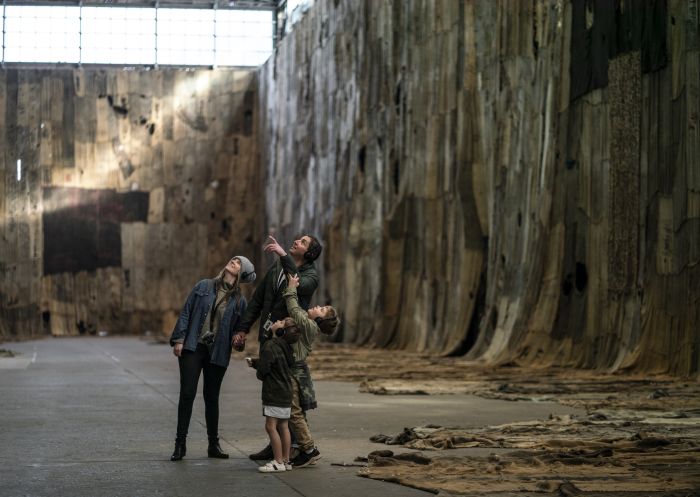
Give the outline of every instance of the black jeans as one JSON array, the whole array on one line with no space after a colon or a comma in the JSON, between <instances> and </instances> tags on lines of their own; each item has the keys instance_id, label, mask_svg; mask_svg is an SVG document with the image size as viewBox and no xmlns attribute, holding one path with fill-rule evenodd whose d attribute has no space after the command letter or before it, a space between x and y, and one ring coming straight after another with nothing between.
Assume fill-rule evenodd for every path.
<instances>
[{"instance_id":1,"label":"black jeans","mask_svg":"<svg viewBox=\"0 0 700 497\"><path fill-rule=\"evenodd\" d=\"M200 373L204 372L203 394L205 405L205 414L207 433L210 440L218 439L219 399L220 388L227 368L210 363L210 354L206 345L198 344L195 352L184 350L178 359L180 372L180 391L178 407L177 438L182 440L186 438L191 417L193 405L197 390Z\"/></svg>"}]
</instances>

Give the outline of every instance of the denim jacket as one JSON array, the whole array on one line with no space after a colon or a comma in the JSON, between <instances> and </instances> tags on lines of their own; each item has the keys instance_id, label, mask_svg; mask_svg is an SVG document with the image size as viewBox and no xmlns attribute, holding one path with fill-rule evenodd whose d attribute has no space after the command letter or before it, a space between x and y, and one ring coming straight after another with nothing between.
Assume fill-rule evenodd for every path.
<instances>
[{"instance_id":1,"label":"denim jacket","mask_svg":"<svg viewBox=\"0 0 700 497\"><path fill-rule=\"evenodd\" d=\"M197 346L199 333L204 323L207 313L211 311L216 295L213 279L206 279L198 282L191 291L176 323L170 338L171 347L177 341L184 339L183 350L195 351ZM234 331L247 307L247 300L242 296L230 298L224 313L214 342L210 348L210 363L227 368L230 360Z\"/></svg>"}]
</instances>

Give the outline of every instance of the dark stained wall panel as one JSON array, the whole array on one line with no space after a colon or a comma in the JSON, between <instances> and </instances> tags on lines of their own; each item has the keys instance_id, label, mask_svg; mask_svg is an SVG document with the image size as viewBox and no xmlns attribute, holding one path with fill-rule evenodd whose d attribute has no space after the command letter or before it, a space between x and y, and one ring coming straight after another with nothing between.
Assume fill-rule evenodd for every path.
<instances>
[{"instance_id":1,"label":"dark stained wall panel","mask_svg":"<svg viewBox=\"0 0 700 497\"><path fill-rule=\"evenodd\" d=\"M42 216L44 239L44 274L71 273L82 271L93 271L98 268L121 266L121 247L120 224L124 222L146 222L148 215L148 192L138 192L118 193L113 190L103 190L56 187L47 187L42 190L45 209Z\"/></svg>"},{"instance_id":2,"label":"dark stained wall panel","mask_svg":"<svg viewBox=\"0 0 700 497\"><path fill-rule=\"evenodd\" d=\"M571 87L570 98L573 100L595 89L604 88L608 86L608 62L616 56L634 51L641 50L642 72L646 73L656 71L666 66L667 62L666 32L667 10L666 0L652 0L641 2L633 2L618 0L572 0L571 53Z\"/></svg>"}]
</instances>

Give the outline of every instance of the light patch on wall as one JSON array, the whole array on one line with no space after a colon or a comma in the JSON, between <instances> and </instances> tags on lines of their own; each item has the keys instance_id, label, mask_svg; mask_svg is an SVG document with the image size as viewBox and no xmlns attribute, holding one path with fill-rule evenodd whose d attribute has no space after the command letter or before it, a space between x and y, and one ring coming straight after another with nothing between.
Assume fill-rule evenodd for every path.
<instances>
[{"instance_id":1,"label":"light patch on wall","mask_svg":"<svg viewBox=\"0 0 700 497\"><path fill-rule=\"evenodd\" d=\"M200 73L191 78L187 78L180 81L176 84L174 91L174 102L176 110L176 115L181 121L192 129L202 132L208 131L208 125L206 117L204 113L204 96L207 92L204 90L211 87L211 79L209 73L202 74L200 70Z\"/></svg>"},{"instance_id":2,"label":"light patch on wall","mask_svg":"<svg viewBox=\"0 0 700 497\"><path fill-rule=\"evenodd\" d=\"M197 75L196 82L196 90L198 94L203 94L209 91L210 87L210 82L209 73L205 72L201 72Z\"/></svg>"},{"instance_id":3,"label":"light patch on wall","mask_svg":"<svg viewBox=\"0 0 700 497\"><path fill-rule=\"evenodd\" d=\"M183 106L195 93L196 89L196 85L189 79L183 79L175 83L174 94L174 107L179 108Z\"/></svg>"},{"instance_id":4,"label":"light patch on wall","mask_svg":"<svg viewBox=\"0 0 700 497\"><path fill-rule=\"evenodd\" d=\"M17 162L16 173L17 171L17 180L18 182L21 181L22 172L21 167L21 159L18 159Z\"/></svg>"},{"instance_id":5,"label":"light patch on wall","mask_svg":"<svg viewBox=\"0 0 700 497\"><path fill-rule=\"evenodd\" d=\"M313 5L316 0L288 0L286 4L286 12L287 21L285 25L285 32L287 33L291 32L292 28Z\"/></svg>"},{"instance_id":6,"label":"light patch on wall","mask_svg":"<svg viewBox=\"0 0 700 497\"><path fill-rule=\"evenodd\" d=\"M176 84L174 90L174 103L176 107L188 104L191 100L199 95L204 95L211 86L211 82L209 73L202 71L196 71L192 69L188 69L184 72L193 73L193 77L181 78Z\"/></svg>"}]
</instances>

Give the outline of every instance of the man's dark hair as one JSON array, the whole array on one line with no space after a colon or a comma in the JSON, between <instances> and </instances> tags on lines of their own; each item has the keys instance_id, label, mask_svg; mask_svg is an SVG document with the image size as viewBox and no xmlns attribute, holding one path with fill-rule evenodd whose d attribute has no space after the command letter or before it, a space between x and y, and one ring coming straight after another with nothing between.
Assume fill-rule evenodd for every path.
<instances>
[{"instance_id":1,"label":"man's dark hair","mask_svg":"<svg viewBox=\"0 0 700 497\"><path fill-rule=\"evenodd\" d=\"M304 254L304 259L309 262L313 262L319 257L321 253L323 248L317 238L312 235L307 235L310 239L309 246L307 250Z\"/></svg>"}]
</instances>

